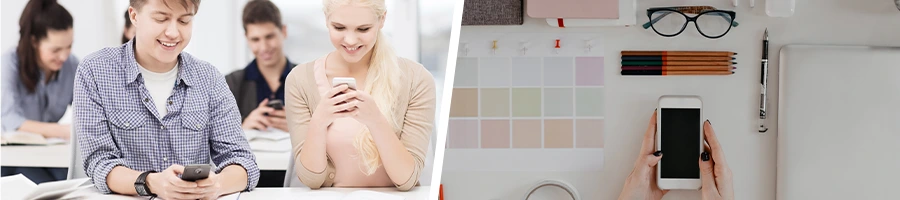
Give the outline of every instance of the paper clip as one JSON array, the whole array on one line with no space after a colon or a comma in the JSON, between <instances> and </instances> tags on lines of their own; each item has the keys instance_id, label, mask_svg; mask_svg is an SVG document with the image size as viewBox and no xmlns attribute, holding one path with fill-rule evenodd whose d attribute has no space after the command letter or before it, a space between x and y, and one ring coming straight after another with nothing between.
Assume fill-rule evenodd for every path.
<instances>
[{"instance_id":1,"label":"paper clip","mask_svg":"<svg viewBox=\"0 0 900 200\"><path fill-rule=\"evenodd\" d=\"M492 53L495 54L496 54L497 49L498 49L497 45L498 41L497 40L493 40L492 47Z\"/></svg>"},{"instance_id":2,"label":"paper clip","mask_svg":"<svg viewBox=\"0 0 900 200\"><path fill-rule=\"evenodd\" d=\"M561 48L560 43L560 39L556 39L555 42L554 53L557 54L559 53L559 49Z\"/></svg>"},{"instance_id":3,"label":"paper clip","mask_svg":"<svg viewBox=\"0 0 900 200\"><path fill-rule=\"evenodd\" d=\"M524 42L520 42L521 45L522 55L526 55L528 50L528 46L529 44L530 43L522 41Z\"/></svg>"}]
</instances>

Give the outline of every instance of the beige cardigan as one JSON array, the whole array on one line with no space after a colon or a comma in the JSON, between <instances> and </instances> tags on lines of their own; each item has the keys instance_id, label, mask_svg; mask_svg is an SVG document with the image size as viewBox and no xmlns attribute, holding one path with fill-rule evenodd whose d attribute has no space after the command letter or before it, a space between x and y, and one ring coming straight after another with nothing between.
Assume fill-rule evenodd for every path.
<instances>
[{"instance_id":1,"label":"beige cardigan","mask_svg":"<svg viewBox=\"0 0 900 200\"><path fill-rule=\"evenodd\" d=\"M414 172L406 182L395 186L400 190L406 191L418 184L419 173L423 170L427 150L432 133L436 107L435 84L433 77L422 65L408 59L398 58L397 60L402 73L399 89L396 93L398 99L394 112L397 122L401 122L401 130L396 132L397 136L414 158L416 165ZM314 76L314 69L317 62L324 64L325 56L313 62L298 65L292 70L285 81L286 87L285 95L286 105L286 115L293 148L294 170L301 182L313 189L333 186L335 167L329 155L325 171L317 172L309 170L300 163L299 155L306 137L311 117L321 99ZM369 74L367 80L372 80L372 74Z\"/></svg>"}]
</instances>

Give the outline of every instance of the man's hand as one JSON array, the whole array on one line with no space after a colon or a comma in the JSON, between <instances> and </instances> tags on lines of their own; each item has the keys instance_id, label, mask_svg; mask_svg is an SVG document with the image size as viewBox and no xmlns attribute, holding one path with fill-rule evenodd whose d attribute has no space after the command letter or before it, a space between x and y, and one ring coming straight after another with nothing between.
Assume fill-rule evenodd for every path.
<instances>
[{"instance_id":1,"label":"man's hand","mask_svg":"<svg viewBox=\"0 0 900 200\"><path fill-rule=\"evenodd\" d=\"M151 193L155 194L162 199L198 199L204 198L204 190L198 187L198 183L185 181L181 179L178 175L183 174L184 166L174 164L162 172L149 174L146 180Z\"/></svg>"},{"instance_id":2,"label":"man's hand","mask_svg":"<svg viewBox=\"0 0 900 200\"><path fill-rule=\"evenodd\" d=\"M259 104L257 108L252 111L244 120L242 126L243 129L267 130L272 124L268 116L267 118L266 113L272 113L275 109L267 106L269 100L265 99Z\"/></svg>"},{"instance_id":3,"label":"man's hand","mask_svg":"<svg viewBox=\"0 0 900 200\"><path fill-rule=\"evenodd\" d=\"M207 178L196 181L197 185L201 189L201 193L203 197L201 199L207 200L211 200L216 199L223 194L222 185L219 178L217 173L211 172Z\"/></svg>"}]
</instances>

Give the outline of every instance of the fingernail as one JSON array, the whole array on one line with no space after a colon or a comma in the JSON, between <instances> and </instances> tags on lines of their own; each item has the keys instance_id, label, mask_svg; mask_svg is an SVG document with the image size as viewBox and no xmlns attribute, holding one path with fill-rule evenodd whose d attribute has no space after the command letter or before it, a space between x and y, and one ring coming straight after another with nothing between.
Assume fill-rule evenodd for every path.
<instances>
[{"instance_id":1,"label":"fingernail","mask_svg":"<svg viewBox=\"0 0 900 200\"><path fill-rule=\"evenodd\" d=\"M711 125L711 123L709 119L708 119L705 121Z\"/></svg>"},{"instance_id":2,"label":"fingernail","mask_svg":"<svg viewBox=\"0 0 900 200\"><path fill-rule=\"evenodd\" d=\"M709 159L709 154L708 152L705 152L701 153L701 160L705 162L705 161L709 161L710 157Z\"/></svg>"},{"instance_id":3,"label":"fingernail","mask_svg":"<svg viewBox=\"0 0 900 200\"><path fill-rule=\"evenodd\" d=\"M659 157L663 154L662 153L661 151L657 151L653 153L654 156Z\"/></svg>"}]
</instances>

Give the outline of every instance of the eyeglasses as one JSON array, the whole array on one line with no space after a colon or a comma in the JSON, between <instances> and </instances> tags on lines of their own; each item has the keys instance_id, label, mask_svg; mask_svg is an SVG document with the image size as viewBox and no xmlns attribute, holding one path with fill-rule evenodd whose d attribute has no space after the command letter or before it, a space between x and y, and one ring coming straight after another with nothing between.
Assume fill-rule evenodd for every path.
<instances>
[{"instance_id":1,"label":"eyeglasses","mask_svg":"<svg viewBox=\"0 0 900 200\"><path fill-rule=\"evenodd\" d=\"M736 13L732 11L719 10L710 6L683 6L679 7L664 7L647 9L647 14L650 21L642 25L644 29L652 28L658 34L665 37L673 37L682 33L689 22L694 22L697 29L703 36L712 39L716 39L724 36L733 27L737 27L738 23L734 21ZM685 13L697 15L693 17L689 17Z\"/></svg>"}]
</instances>

